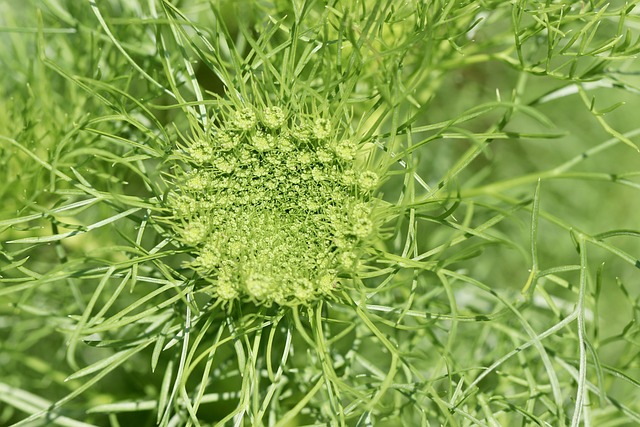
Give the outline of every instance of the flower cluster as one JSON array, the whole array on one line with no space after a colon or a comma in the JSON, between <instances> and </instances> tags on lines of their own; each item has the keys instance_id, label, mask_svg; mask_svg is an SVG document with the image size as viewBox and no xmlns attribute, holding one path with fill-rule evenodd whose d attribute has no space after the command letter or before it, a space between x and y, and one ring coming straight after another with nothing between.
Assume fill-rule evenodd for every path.
<instances>
[{"instance_id":1,"label":"flower cluster","mask_svg":"<svg viewBox=\"0 0 640 427\"><path fill-rule=\"evenodd\" d=\"M248 299L260 304L298 305L305 304L330 293L339 285L339 275L354 271L358 265L362 243L373 236L374 226L371 216L371 194L378 184L378 174L356 167L359 146L350 139L341 138L327 119L296 120L278 107L262 109L246 108L232 113L227 120L206 137L189 142L186 148L187 166L179 172L170 199L175 223L182 224L175 229L179 241L192 249L193 261L191 265L201 277L213 284L217 297L224 300Z\"/></svg>"}]
</instances>

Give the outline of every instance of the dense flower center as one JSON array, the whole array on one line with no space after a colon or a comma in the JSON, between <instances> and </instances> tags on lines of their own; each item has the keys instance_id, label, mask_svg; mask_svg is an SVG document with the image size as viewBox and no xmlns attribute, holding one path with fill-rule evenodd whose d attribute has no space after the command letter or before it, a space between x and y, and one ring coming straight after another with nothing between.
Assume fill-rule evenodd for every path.
<instances>
[{"instance_id":1,"label":"dense flower center","mask_svg":"<svg viewBox=\"0 0 640 427\"><path fill-rule=\"evenodd\" d=\"M288 305L304 304L329 293L339 285L338 274L356 269L361 243L374 232L371 218L370 195L379 182L375 172L358 170L354 164L359 147L350 140L340 138L326 119L296 123L279 108L272 107L260 112L250 109L238 111L208 137L189 142L187 149L190 165L179 172L171 201L175 219L183 224L176 230L182 244L192 247L193 261L191 265L201 277L213 283L218 297L225 300L248 298L257 303Z\"/></svg>"}]
</instances>

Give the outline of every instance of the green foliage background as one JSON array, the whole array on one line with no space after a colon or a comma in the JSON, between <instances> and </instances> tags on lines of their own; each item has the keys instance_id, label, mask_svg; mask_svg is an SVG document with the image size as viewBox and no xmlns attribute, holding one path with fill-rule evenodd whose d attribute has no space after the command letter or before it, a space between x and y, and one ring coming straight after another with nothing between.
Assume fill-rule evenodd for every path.
<instances>
[{"instance_id":1,"label":"green foliage background","mask_svg":"<svg viewBox=\"0 0 640 427\"><path fill-rule=\"evenodd\" d=\"M131 425L269 425L632 426L640 424L639 290L640 218L639 90L640 8L635 1L396 1L390 0L144 1L0 0L0 415L0 425L126 426ZM311 117L329 114L366 149L357 166L380 171L378 237L362 247L361 269L344 273L333 297L296 307L265 307L248 300L225 306L188 266L194 253L177 239L165 221L171 170L189 160L179 151L184 135L204 127L203 120L226 121L225 111L262 99Z\"/></svg>"}]
</instances>

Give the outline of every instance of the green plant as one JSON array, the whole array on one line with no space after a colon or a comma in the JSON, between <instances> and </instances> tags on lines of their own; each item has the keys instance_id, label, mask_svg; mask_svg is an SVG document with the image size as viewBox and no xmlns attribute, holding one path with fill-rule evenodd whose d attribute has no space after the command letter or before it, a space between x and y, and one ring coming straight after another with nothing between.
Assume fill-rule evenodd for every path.
<instances>
[{"instance_id":1,"label":"green plant","mask_svg":"<svg viewBox=\"0 0 640 427\"><path fill-rule=\"evenodd\" d=\"M0 425L278 425L452 425L634 425L640 422L638 370L638 291L627 285L637 279L639 226L633 212L640 208L637 136L633 115L638 89L634 58L640 50L637 2L313 0L148 2L35 0L14 5L0 4L1 27L0 76L0 196Z\"/></svg>"}]
</instances>

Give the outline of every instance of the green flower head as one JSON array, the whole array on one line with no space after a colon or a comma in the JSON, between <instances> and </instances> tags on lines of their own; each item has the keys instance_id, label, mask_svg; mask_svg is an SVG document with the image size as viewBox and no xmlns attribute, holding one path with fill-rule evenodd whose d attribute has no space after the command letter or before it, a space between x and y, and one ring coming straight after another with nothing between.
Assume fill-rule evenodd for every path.
<instances>
[{"instance_id":1,"label":"green flower head","mask_svg":"<svg viewBox=\"0 0 640 427\"><path fill-rule=\"evenodd\" d=\"M340 132L331 128L331 121L323 118L312 120L299 119L288 126L285 114L280 107L270 107L263 110L245 107L230 114L212 134L212 142L199 140L188 147L189 161L179 175L173 196L179 206L173 210L183 224L178 230L178 240L188 248L194 260L189 264L203 280L213 285L218 298L225 301L245 300L264 305L289 305L308 304L320 298L330 296L340 287L341 277L352 274L360 265L361 247L375 232L371 214L371 191L377 186L378 178L375 172L360 170L355 161L358 145L351 139L337 139ZM200 155L207 146L206 155Z\"/></svg>"}]
</instances>

